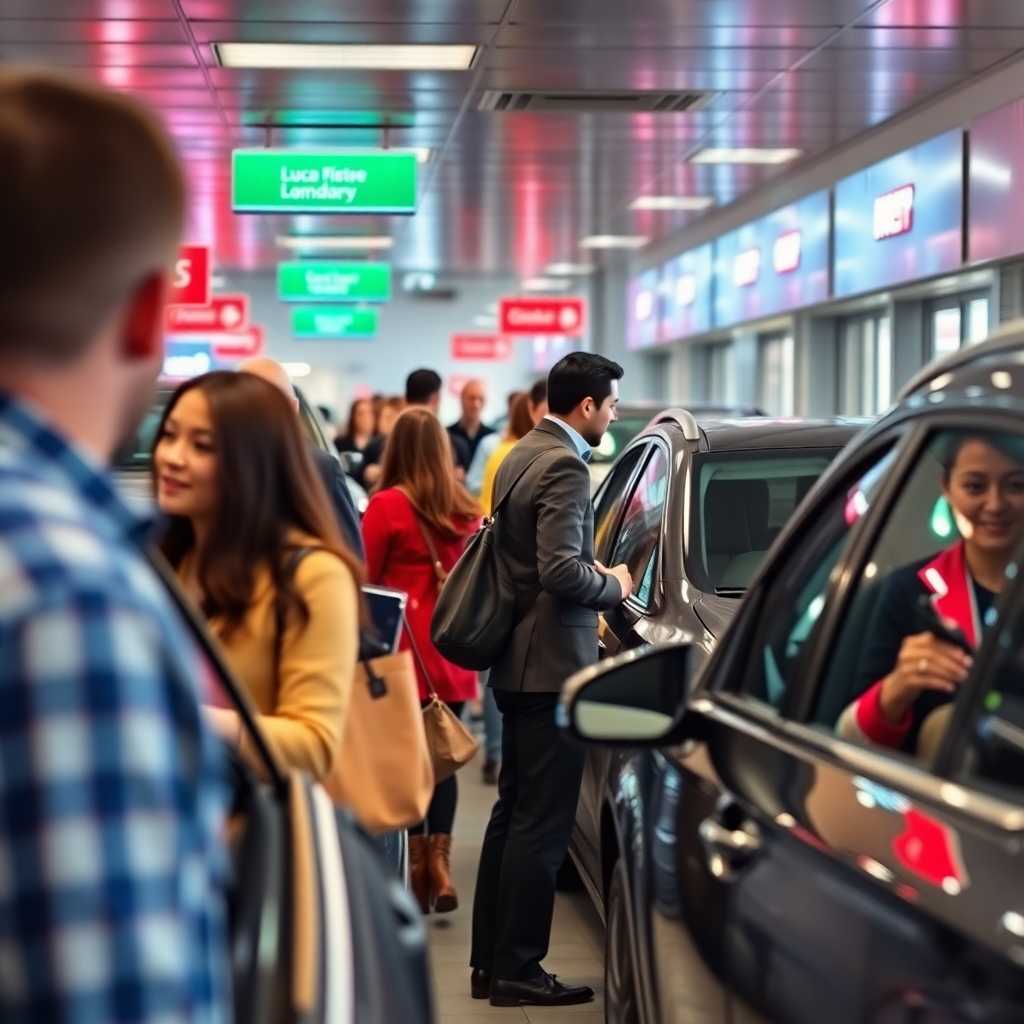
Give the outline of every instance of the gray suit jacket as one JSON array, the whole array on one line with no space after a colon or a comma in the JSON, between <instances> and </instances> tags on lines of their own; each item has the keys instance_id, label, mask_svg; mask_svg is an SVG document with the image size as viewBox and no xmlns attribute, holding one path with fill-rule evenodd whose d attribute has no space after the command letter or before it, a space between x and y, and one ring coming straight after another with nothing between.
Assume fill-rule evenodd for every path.
<instances>
[{"instance_id":1,"label":"gray suit jacket","mask_svg":"<svg viewBox=\"0 0 1024 1024\"><path fill-rule=\"evenodd\" d=\"M495 506L527 465L535 459L495 519L496 548L516 592L518 622L508 646L491 670L490 685L500 689L531 692L558 692L567 676L598 661L597 611L613 608L623 600L619 582L593 568L593 511L588 470L565 430L545 419L513 448L500 466L493 489Z\"/></svg>"}]
</instances>

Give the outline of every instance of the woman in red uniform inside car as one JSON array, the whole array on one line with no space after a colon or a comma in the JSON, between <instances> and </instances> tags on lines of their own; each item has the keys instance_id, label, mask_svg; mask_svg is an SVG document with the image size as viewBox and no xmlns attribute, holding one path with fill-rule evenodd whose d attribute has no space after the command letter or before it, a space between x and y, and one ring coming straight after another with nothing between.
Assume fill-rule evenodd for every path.
<instances>
[{"instance_id":1,"label":"woman in red uniform inside car","mask_svg":"<svg viewBox=\"0 0 1024 1024\"><path fill-rule=\"evenodd\" d=\"M1024 534L1024 448L1020 440L994 434L958 432L947 438L942 455L942 488L962 539L937 555L896 570L885 580L858 675L861 694L841 715L836 730L842 737L918 753L918 741L928 716L944 705L950 705L974 662L970 653L979 646L989 615L1006 580L1006 571ZM937 632L927 627L930 616L941 628ZM963 646L950 641L957 632L964 642ZM946 640L936 634L946 631Z\"/></svg>"}]
</instances>

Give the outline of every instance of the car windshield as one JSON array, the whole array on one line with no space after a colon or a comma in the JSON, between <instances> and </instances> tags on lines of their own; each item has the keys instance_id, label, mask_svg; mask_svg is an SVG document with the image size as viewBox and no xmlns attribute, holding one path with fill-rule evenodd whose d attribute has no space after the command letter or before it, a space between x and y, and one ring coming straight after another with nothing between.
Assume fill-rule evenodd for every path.
<instances>
[{"instance_id":1,"label":"car windshield","mask_svg":"<svg viewBox=\"0 0 1024 1024\"><path fill-rule=\"evenodd\" d=\"M697 456L694 466L694 531L688 543L687 560L688 576L705 592L731 597L742 595L759 568L768 549L800 502L837 454L838 449L812 449Z\"/></svg>"},{"instance_id":2,"label":"car windshield","mask_svg":"<svg viewBox=\"0 0 1024 1024\"><path fill-rule=\"evenodd\" d=\"M654 412L638 416L625 415L611 424L598 447L594 449L591 464L613 463L620 453L650 422Z\"/></svg>"}]
</instances>

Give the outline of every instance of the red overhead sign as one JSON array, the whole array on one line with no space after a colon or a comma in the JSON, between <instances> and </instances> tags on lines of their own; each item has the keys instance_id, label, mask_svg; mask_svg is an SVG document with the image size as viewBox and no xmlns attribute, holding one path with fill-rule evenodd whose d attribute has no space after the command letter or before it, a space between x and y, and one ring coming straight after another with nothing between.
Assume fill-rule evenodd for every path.
<instances>
[{"instance_id":1,"label":"red overhead sign","mask_svg":"<svg viewBox=\"0 0 1024 1024\"><path fill-rule=\"evenodd\" d=\"M210 303L212 292L211 278L212 274L212 263L210 247L205 245L187 245L180 247L175 266L171 291L168 302L173 305L205 306Z\"/></svg>"},{"instance_id":2,"label":"red overhead sign","mask_svg":"<svg viewBox=\"0 0 1024 1024\"><path fill-rule=\"evenodd\" d=\"M880 241L908 233L913 229L913 215L915 188L914 184L907 184L877 197L874 202L873 235L875 240Z\"/></svg>"},{"instance_id":3,"label":"red overhead sign","mask_svg":"<svg viewBox=\"0 0 1024 1024\"><path fill-rule=\"evenodd\" d=\"M508 359L512 355L513 343L508 339L499 335L485 334L456 334L451 336L451 357L455 360L500 361Z\"/></svg>"},{"instance_id":4,"label":"red overhead sign","mask_svg":"<svg viewBox=\"0 0 1024 1024\"><path fill-rule=\"evenodd\" d=\"M244 294L214 295L209 305L201 306L169 306L166 313L167 330L171 333L189 333L234 332L243 330L248 326L249 312L249 296Z\"/></svg>"},{"instance_id":5,"label":"red overhead sign","mask_svg":"<svg viewBox=\"0 0 1024 1024\"><path fill-rule=\"evenodd\" d=\"M502 334L529 335L550 335L577 336L583 334L585 315L585 301L582 297L568 298L507 298L501 300L499 308L499 328Z\"/></svg>"},{"instance_id":6,"label":"red overhead sign","mask_svg":"<svg viewBox=\"0 0 1024 1024\"><path fill-rule=\"evenodd\" d=\"M262 354L264 350L264 330L262 326L257 324L252 324L244 331L231 334L220 334L212 336L213 346L212 350L214 357L226 359L243 359Z\"/></svg>"}]
</instances>

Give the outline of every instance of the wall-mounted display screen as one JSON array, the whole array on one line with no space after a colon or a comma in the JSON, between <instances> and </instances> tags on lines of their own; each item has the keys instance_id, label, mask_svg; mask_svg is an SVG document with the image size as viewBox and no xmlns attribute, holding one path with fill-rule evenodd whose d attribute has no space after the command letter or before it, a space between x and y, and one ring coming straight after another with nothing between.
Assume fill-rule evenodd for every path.
<instances>
[{"instance_id":1,"label":"wall-mounted display screen","mask_svg":"<svg viewBox=\"0 0 1024 1024\"><path fill-rule=\"evenodd\" d=\"M656 341L663 344L711 329L711 301L712 247L710 243L673 258L662 267L658 287L659 309Z\"/></svg>"},{"instance_id":2,"label":"wall-mounted display screen","mask_svg":"<svg viewBox=\"0 0 1024 1024\"><path fill-rule=\"evenodd\" d=\"M659 270L653 269L642 273L631 279L627 293L626 337L627 348L631 350L646 348L654 345L657 339Z\"/></svg>"},{"instance_id":3,"label":"wall-mounted display screen","mask_svg":"<svg viewBox=\"0 0 1024 1024\"><path fill-rule=\"evenodd\" d=\"M1024 185L1024 101L1018 101L978 118L971 127L969 166L969 208L968 249L970 262L1004 258L1024 252L1024 203L1020 200Z\"/></svg>"},{"instance_id":4,"label":"wall-mounted display screen","mask_svg":"<svg viewBox=\"0 0 1024 1024\"><path fill-rule=\"evenodd\" d=\"M715 243L714 268L714 326L726 327L821 302L829 298L829 239L830 221L829 198L826 190L808 196L719 238Z\"/></svg>"},{"instance_id":5,"label":"wall-mounted display screen","mask_svg":"<svg viewBox=\"0 0 1024 1024\"><path fill-rule=\"evenodd\" d=\"M850 296L954 270L961 265L962 241L963 133L956 129L889 158L837 183L835 198L835 253L833 293L837 297Z\"/></svg>"}]
</instances>

